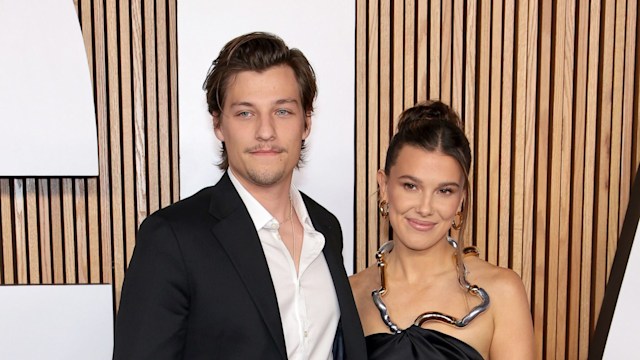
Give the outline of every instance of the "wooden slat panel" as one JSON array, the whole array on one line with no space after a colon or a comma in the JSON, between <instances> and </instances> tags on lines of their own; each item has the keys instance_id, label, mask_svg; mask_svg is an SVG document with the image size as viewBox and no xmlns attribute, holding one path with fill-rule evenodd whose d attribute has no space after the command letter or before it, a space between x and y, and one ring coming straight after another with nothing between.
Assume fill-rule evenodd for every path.
<instances>
[{"instance_id":1,"label":"wooden slat panel","mask_svg":"<svg viewBox=\"0 0 640 360\"><path fill-rule=\"evenodd\" d=\"M502 21L498 20L502 18L502 1L492 2L491 15L491 36L490 73L489 86L490 90L488 99L489 103L489 116L488 121L489 137L488 150L488 191L487 189L488 214L499 214L500 176L500 162L501 142L493 139L500 139L501 125L501 105L502 67ZM503 248L502 242L498 235L499 221L500 217L490 215L487 219L487 257L490 263L498 264L499 247ZM503 223L507 218L502 218Z\"/></svg>"},{"instance_id":2,"label":"wooden slat panel","mask_svg":"<svg viewBox=\"0 0 640 360\"><path fill-rule=\"evenodd\" d=\"M488 253L494 251L487 247L488 179L490 175L488 165L489 135L489 97L490 71L491 1L481 1L479 11L479 48L477 52L479 59L479 67L477 77L478 82L477 87L478 94L485 95L478 97L475 130L477 137L472 148L475 161L475 182L471 184L475 194L475 243L482 250L481 257L487 259Z\"/></svg>"},{"instance_id":3,"label":"wooden slat panel","mask_svg":"<svg viewBox=\"0 0 640 360\"><path fill-rule=\"evenodd\" d=\"M16 254L15 257L16 264L17 282L19 284L28 284L28 266L27 249L25 209L24 188L24 180L17 178L13 180L13 196L14 220L13 218L15 233L15 241L14 246Z\"/></svg>"},{"instance_id":4,"label":"wooden slat panel","mask_svg":"<svg viewBox=\"0 0 640 360\"><path fill-rule=\"evenodd\" d=\"M61 284L65 283L65 275L63 245L62 222L62 201L60 183L60 179L50 179L49 184L50 192L49 190L51 209L51 231L52 245L53 267L53 274L54 284Z\"/></svg>"},{"instance_id":5,"label":"wooden slat panel","mask_svg":"<svg viewBox=\"0 0 640 360\"><path fill-rule=\"evenodd\" d=\"M14 223L12 214L11 195L11 189L10 180L6 179L0 179L0 216L1 224L0 233L2 241L2 266L0 270L1 274L0 280L2 284L15 284L14 259L14 241L13 231Z\"/></svg>"},{"instance_id":6,"label":"wooden slat panel","mask_svg":"<svg viewBox=\"0 0 640 360\"><path fill-rule=\"evenodd\" d=\"M391 112L389 99L392 91L390 79L391 77L391 11L390 2L386 1L380 1L379 32L379 67L379 94L380 100L378 104L380 121L378 127L378 133L372 133L371 136L379 136L378 145L380 149L388 149L389 135L393 130L393 124L394 120ZM389 239L389 226L388 221L382 220L379 225L382 236L375 246L376 250L386 239ZM385 163L384 151L378 152L377 167L382 169ZM372 179L373 186L371 189L377 189L377 183Z\"/></svg>"},{"instance_id":7,"label":"wooden slat panel","mask_svg":"<svg viewBox=\"0 0 640 360\"><path fill-rule=\"evenodd\" d=\"M110 266L110 264L105 264L101 262L100 253L100 231L98 221L99 216L98 193L98 181L94 178L87 179L86 186L87 195L88 229L88 251L89 261L91 265L89 277L90 283L95 284L104 283L101 277L102 269L105 267Z\"/></svg>"},{"instance_id":8,"label":"wooden slat panel","mask_svg":"<svg viewBox=\"0 0 640 360\"><path fill-rule=\"evenodd\" d=\"M429 67L428 80L429 87L428 96L429 99L437 100L441 98L441 79L440 75L441 61L441 0L428 0L429 6L429 49L427 61Z\"/></svg>"},{"instance_id":9,"label":"wooden slat panel","mask_svg":"<svg viewBox=\"0 0 640 360\"><path fill-rule=\"evenodd\" d=\"M416 7L415 0L406 0L404 10L404 92L404 99L405 109L415 104L415 52L416 45L415 41L416 23L415 25ZM359 30L355 36L360 36L361 32Z\"/></svg>"},{"instance_id":10,"label":"wooden slat panel","mask_svg":"<svg viewBox=\"0 0 640 360\"><path fill-rule=\"evenodd\" d=\"M392 36L391 40L393 45L392 56L393 69L391 91L392 104L391 113L391 117L394 130L395 125L400 114L404 108L404 58L404 3L401 1L395 1L393 4L393 20L391 32Z\"/></svg>"},{"instance_id":11,"label":"wooden slat panel","mask_svg":"<svg viewBox=\"0 0 640 360\"><path fill-rule=\"evenodd\" d=\"M145 99L145 111L147 145L148 149L146 160L147 160L147 173L149 214L158 209L160 204L159 193L159 170L158 147L158 118L157 87L156 74L157 70L156 55L156 32L155 9L155 0L144 0L143 4L144 48L144 71Z\"/></svg>"},{"instance_id":12,"label":"wooden slat panel","mask_svg":"<svg viewBox=\"0 0 640 360\"><path fill-rule=\"evenodd\" d=\"M84 179L74 179L75 196L74 200L75 212L75 220L76 247L77 251L76 255L78 283L83 284L89 283L89 272L88 249L86 204L86 187Z\"/></svg>"},{"instance_id":13,"label":"wooden slat panel","mask_svg":"<svg viewBox=\"0 0 640 360\"><path fill-rule=\"evenodd\" d=\"M159 169L160 182L159 186L160 198L160 207L165 207L171 204L171 187L172 181L171 174L170 140L171 136L170 131L169 104L169 75L167 54L168 52L167 27L167 10L165 1L157 1L156 6L157 40L157 83L158 105L158 139Z\"/></svg>"},{"instance_id":14,"label":"wooden slat panel","mask_svg":"<svg viewBox=\"0 0 640 360\"><path fill-rule=\"evenodd\" d=\"M128 265L132 255L135 243L135 231L137 228L136 199L135 180L136 182L134 144L134 131L132 85L131 41L130 14L129 8L131 4L126 0L119 8L120 54L120 75L121 79L120 86L120 90L122 106L121 119L122 126L123 188L123 199L124 215L125 237L124 242L125 252L124 256L125 260L125 267ZM114 257L114 264L118 261Z\"/></svg>"},{"instance_id":15,"label":"wooden slat panel","mask_svg":"<svg viewBox=\"0 0 640 360\"><path fill-rule=\"evenodd\" d=\"M40 283L40 263L38 237L38 224L36 190L36 180L32 178L27 178L24 183L25 188L26 222L28 253L29 281L30 284L36 284Z\"/></svg>"},{"instance_id":16,"label":"wooden slat panel","mask_svg":"<svg viewBox=\"0 0 640 360\"><path fill-rule=\"evenodd\" d=\"M604 3L603 25L602 60L600 79L600 107L598 127L597 173L597 194L596 203L597 209L595 221L596 225L595 254L595 270L593 280L594 301L592 307L595 317L599 312L604 294L605 283L608 276L608 257L607 253L608 239L609 183L610 176L609 171L610 167L611 139L612 96L613 76L613 56L615 33L615 1L607 0Z\"/></svg>"},{"instance_id":17,"label":"wooden slat panel","mask_svg":"<svg viewBox=\"0 0 640 360\"><path fill-rule=\"evenodd\" d=\"M428 40L428 18L429 6L427 0L417 0L417 17L418 21L416 25L417 29L416 39L417 43L416 50L416 55L417 71L416 76L417 82L416 84L417 102L422 102L427 100L428 88L429 84L427 81L427 70L430 65L427 54Z\"/></svg>"},{"instance_id":18,"label":"wooden slat panel","mask_svg":"<svg viewBox=\"0 0 640 360\"><path fill-rule=\"evenodd\" d=\"M621 164L620 177L621 179L619 192L620 196L619 227L621 230L628 205L631 184L635 169L632 158L633 148L633 113L634 101L633 97L634 91L634 76L636 68L634 55L637 51L636 42L637 16L637 1L628 1L627 5L625 41L624 59L624 77L622 115Z\"/></svg>"},{"instance_id":19,"label":"wooden slat panel","mask_svg":"<svg viewBox=\"0 0 640 360\"><path fill-rule=\"evenodd\" d=\"M512 219L511 212L511 173L513 160L511 151L513 108L514 55L515 20L516 16L515 1L507 0L503 11L505 20L503 42L502 91L501 124L500 169L500 178L499 219L499 234L500 244L498 265L506 267L511 264L512 269L522 276L522 244L512 244L511 231L511 223Z\"/></svg>"},{"instance_id":20,"label":"wooden slat panel","mask_svg":"<svg viewBox=\"0 0 640 360\"><path fill-rule=\"evenodd\" d=\"M169 17L168 21L169 25L169 56L170 66L169 74L171 83L169 88L170 94L171 140L171 146L172 200L173 202L178 201L180 197L179 166L179 143L178 118L178 55L177 33L178 29L177 22L177 0L169 0ZM358 28L362 29L366 28L366 25ZM367 51L363 49L364 55Z\"/></svg>"},{"instance_id":21,"label":"wooden slat panel","mask_svg":"<svg viewBox=\"0 0 640 360\"><path fill-rule=\"evenodd\" d=\"M586 139L591 139L587 143L585 149L584 203L582 250L581 289L582 299L580 305L581 320L580 345L579 358L587 358L589 335L595 326L594 313L592 303L593 295L592 284L593 248L594 234L596 230L595 224L596 212L596 156L597 152L596 145L598 97L599 55L600 48L599 41L601 11L599 2L595 1L590 3L585 1L584 8L589 7L589 36L587 80Z\"/></svg>"},{"instance_id":22,"label":"wooden slat panel","mask_svg":"<svg viewBox=\"0 0 640 360\"><path fill-rule=\"evenodd\" d=\"M145 91L144 84L144 67L143 48L142 11L141 0L132 0L131 5L131 43L132 47L133 107L134 130L135 168L136 210L137 209L136 215L137 227L148 215L147 189L146 148L146 142L145 108L144 95Z\"/></svg>"},{"instance_id":23,"label":"wooden slat panel","mask_svg":"<svg viewBox=\"0 0 640 360\"><path fill-rule=\"evenodd\" d=\"M37 181L38 221L40 252L41 284L53 284L52 258L52 253L50 225L49 196L49 188L47 179L38 179Z\"/></svg>"},{"instance_id":24,"label":"wooden slat panel","mask_svg":"<svg viewBox=\"0 0 640 360\"><path fill-rule=\"evenodd\" d=\"M582 259L583 215L583 209L585 209L585 194L584 190L585 172L585 154L586 144L585 140L586 124L586 104L588 45L589 14L588 3L580 2L576 11L577 25L577 45L575 54L576 64L574 75L576 82L574 94L574 134L572 187L571 242L570 259ZM581 261L572 261L569 270L569 277L570 289L569 293L568 320L569 324L568 329L567 342L572 345L567 347L567 357L571 359L579 358L581 343L580 334L582 330L580 325L581 319L580 313L581 291Z\"/></svg>"},{"instance_id":25,"label":"wooden slat panel","mask_svg":"<svg viewBox=\"0 0 640 360\"><path fill-rule=\"evenodd\" d=\"M611 120L611 148L609 176L609 200L608 223L607 248L607 280L613 263L619 234L620 214L620 194L621 171L622 124L622 116L623 96L622 92L624 88L624 52L626 43L625 39L626 21L626 1L616 1L615 18L615 27L613 59L612 89Z\"/></svg>"},{"instance_id":26,"label":"wooden slat panel","mask_svg":"<svg viewBox=\"0 0 640 360\"><path fill-rule=\"evenodd\" d=\"M379 65L378 57L380 36L379 35L379 9L378 1L368 1L368 19L367 23L368 41L368 78L367 82L368 88L368 94L373 95L367 98L368 104L368 115L369 131L367 134L368 147L380 148L379 141L379 99L378 69ZM367 192L368 198L368 229L366 242L367 254L373 253L377 250L378 244L378 234L382 232L378 228L378 212L370 210L377 209L378 197L376 193L377 189L377 183L375 177L368 176ZM379 152L367 152L368 168L368 173L375 172L381 165L378 160Z\"/></svg>"},{"instance_id":27,"label":"wooden slat panel","mask_svg":"<svg viewBox=\"0 0 640 360\"><path fill-rule=\"evenodd\" d=\"M443 1L441 5L441 22L440 29L441 33L440 40L440 88L440 99L447 104L451 104L452 78L452 35L453 18L452 9L452 0L450 1Z\"/></svg>"},{"instance_id":28,"label":"wooden slat panel","mask_svg":"<svg viewBox=\"0 0 640 360\"><path fill-rule=\"evenodd\" d=\"M66 178L61 179L62 201L63 234L64 260L65 283L72 284L77 284L77 279L76 257L75 230L74 201L73 184L73 180Z\"/></svg>"},{"instance_id":29,"label":"wooden slat panel","mask_svg":"<svg viewBox=\"0 0 640 360\"><path fill-rule=\"evenodd\" d=\"M465 133L470 143L471 149L475 143L476 103L476 85L477 77L476 56L477 52L476 48L477 40L477 1L471 0L466 3L466 10L465 43L465 66L464 93L464 110L461 114L463 117ZM472 223L475 216L475 203L474 199L476 190L471 188L471 193L467 194L466 203L466 207L468 223ZM476 240L472 235L472 226L464 226L463 237L466 245L476 245ZM469 184L475 184L475 171L471 171L469 175ZM471 168L475 168L474 164Z\"/></svg>"},{"instance_id":30,"label":"wooden slat panel","mask_svg":"<svg viewBox=\"0 0 640 360\"><path fill-rule=\"evenodd\" d=\"M451 106L461 117L463 114L463 101L464 97L463 74L465 61L464 52L464 26L465 2L462 0L455 0L453 6L453 36L452 65Z\"/></svg>"},{"instance_id":31,"label":"wooden slat panel","mask_svg":"<svg viewBox=\"0 0 640 360\"><path fill-rule=\"evenodd\" d=\"M549 132L545 137L540 129L539 150L541 153L543 147L549 146L549 163L548 170L551 174L551 179L560 179L562 171L562 94L564 69L563 65L564 51L564 42L555 40L555 46L551 45L550 37L543 36L542 41L546 43L541 54L544 59L545 67L540 68L540 76L550 80L551 89L540 89L540 97L544 98L545 108L540 104L540 118L545 118L544 122L549 124ZM549 284L547 288L547 312L547 359L556 359L558 350L562 351L564 345L558 341L561 331L557 326L556 318L564 312L558 311L560 294L561 294L560 283L559 259L560 255L560 209L561 181L549 181L548 209L549 219L548 235L547 260L547 278ZM542 27L539 31L543 34L550 33L555 19L557 39L562 39L564 35L564 26L558 25L563 23L564 15L564 3L556 3L555 11L552 15L553 5L551 1L543 1L542 8ZM541 154L540 159L545 159ZM544 209L540 205L538 209Z\"/></svg>"},{"instance_id":32,"label":"wooden slat panel","mask_svg":"<svg viewBox=\"0 0 640 360\"><path fill-rule=\"evenodd\" d=\"M355 188L356 207L355 212L355 254L354 269L346 269L353 271L367 267L367 239L369 238L367 230L368 214L375 213L375 207L371 208L367 190L368 171L367 162L367 134L361 131L356 131ZM356 67L355 71L356 81L356 96L355 113L356 129L366 129L367 125L367 48L367 31L356 31ZM356 28L361 29L367 29L367 0L357 0L356 7Z\"/></svg>"}]
</instances>

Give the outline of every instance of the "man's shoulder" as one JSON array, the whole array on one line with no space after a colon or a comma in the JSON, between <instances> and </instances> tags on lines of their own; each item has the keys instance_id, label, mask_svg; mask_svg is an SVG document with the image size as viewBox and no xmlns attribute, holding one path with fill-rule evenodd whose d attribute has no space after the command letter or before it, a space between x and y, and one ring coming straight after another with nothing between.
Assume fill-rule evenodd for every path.
<instances>
[{"instance_id":1,"label":"man's shoulder","mask_svg":"<svg viewBox=\"0 0 640 360\"><path fill-rule=\"evenodd\" d=\"M208 211L214 187L210 186L202 189L194 194L156 211L149 216L151 218L160 218L173 221L184 219L192 219L200 214L206 215Z\"/></svg>"},{"instance_id":2,"label":"man's shoulder","mask_svg":"<svg viewBox=\"0 0 640 360\"><path fill-rule=\"evenodd\" d=\"M321 216L333 218L335 219L335 215L328 210L323 206L309 196L304 193L305 192L299 191L310 215L311 216Z\"/></svg>"}]
</instances>

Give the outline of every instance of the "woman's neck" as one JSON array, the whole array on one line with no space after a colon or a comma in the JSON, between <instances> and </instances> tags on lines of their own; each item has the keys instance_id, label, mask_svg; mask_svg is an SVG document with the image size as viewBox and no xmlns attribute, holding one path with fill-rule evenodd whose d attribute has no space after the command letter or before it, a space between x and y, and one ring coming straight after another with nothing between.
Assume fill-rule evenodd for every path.
<instances>
[{"instance_id":1,"label":"woman's neck","mask_svg":"<svg viewBox=\"0 0 640 360\"><path fill-rule=\"evenodd\" d=\"M399 241L394 241L394 247L392 251L385 256L385 269L387 278L403 281L411 284L421 282L428 278L432 278L455 270L455 250L444 237L435 245L427 249L419 251L413 250L405 246Z\"/></svg>"}]
</instances>

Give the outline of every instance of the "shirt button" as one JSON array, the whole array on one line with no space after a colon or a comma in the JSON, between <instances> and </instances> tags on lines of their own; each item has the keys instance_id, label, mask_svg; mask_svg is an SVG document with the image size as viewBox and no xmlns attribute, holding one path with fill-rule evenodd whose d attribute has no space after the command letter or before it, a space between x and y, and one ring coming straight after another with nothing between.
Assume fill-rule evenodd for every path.
<instances>
[{"instance_id":1,"label":"shirt button","mask_svg":"<svg viewBox=\"0 0 640 360\"><path fill-rule=\"evenodd\" d=\"M304 337L307 338L308 336L308 332L306 329L304 332Z\"/></svg>"}]
</instances>

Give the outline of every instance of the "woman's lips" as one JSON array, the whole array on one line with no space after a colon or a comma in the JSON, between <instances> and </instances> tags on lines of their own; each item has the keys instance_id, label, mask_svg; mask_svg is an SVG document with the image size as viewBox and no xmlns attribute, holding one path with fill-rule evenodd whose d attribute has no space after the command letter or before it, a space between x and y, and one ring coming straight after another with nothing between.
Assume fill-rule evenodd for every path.
<instances>
[{"instance_id":1,"label":"woman's lips","mask_svg":"<svg viewBox=\"0 0 640 360\"><path fill-rule=\"evenodd\" d=\"M436 223L428 221L424 221L413 219L408 218L407 221L410 226L415 229L419 231L428 231L434 228L436 224Z\"/></svg>"}]
</instances>

